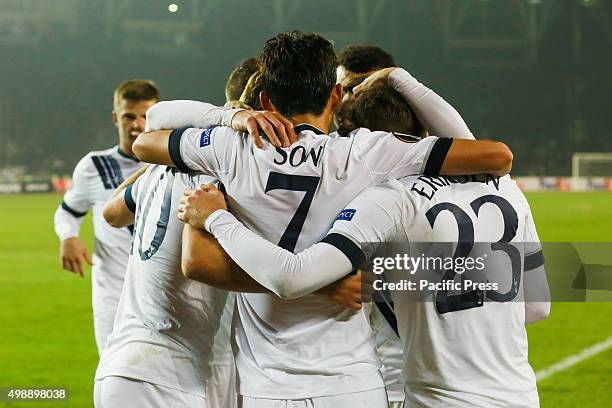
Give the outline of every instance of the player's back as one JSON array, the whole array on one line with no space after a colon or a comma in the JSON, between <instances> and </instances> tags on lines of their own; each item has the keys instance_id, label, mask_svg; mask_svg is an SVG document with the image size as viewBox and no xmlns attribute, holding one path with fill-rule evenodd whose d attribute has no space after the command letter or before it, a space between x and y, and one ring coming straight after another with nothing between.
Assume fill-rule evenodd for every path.
<instances>
[{"instance_id":1,"label":"player's back","mask_svg":"<svg viewBox=\"0 0 612 408\"><path fill-rule=\"evenodd\" d=\"M134 238L123 289L112 333L109 337L96 374L97 380L112 375L136 379L200 395L204 395L204 387L209 371L212 344L225 303L226 293L184 277L180 268L181 238L184 224L176 218L178 204L185 189L214 181L211 177L182 174L164 166L151 166L125 194L133 199L136 208Z\"/></svg>"},{"instance_id":2,"label":"player's back","mask_svg":"<svg viewBox=\"0 0 612 408\"><path fill-rule=\"evenodd\" d=\"M322 296L310 295L297 299L282 299L270 294L240 294L237 302L240 318L236 323L238 351L236 358L240 379L239 394L255 397L293 399L360 391L383 386L378 370L379 364L366 314L341 307ZM350 140L334 139L308 131L292 148L263 151L244 149L231 180L226 184L232 211L247 226L285 249L298 252L321 239L326 233L338 212L355 195L373 182L363 167L352 164Z\"/></svg>"},{"instance_id":3,"label":"player's back","mask_svg":"<svg viewBox=\"0 0 612 408\"><path fill-rule=\"evenodd\" d=\"M269 240L289 250L298 252L323 238L341 209L360 191L394 173L419 174L430 156L443 159L443 155L430 154L438 138L432 138L420 143L414 138L404 139L388 133L361 130L350 138L331 138L309 125L296 126L299 141L287 149L275 148L268 144L265 149L257 149L250 138L242 137L229 128L174 130L169 143L172 160L183 170L199 170L218 176L226 188L232 213L247 226ZM364 391L383 387L369 323L364 313L346 309L321 296L311 295L295 300L280 299L270 294L239 294L237 303L240 319L235 319L237 351L236 356L239 378L239 394L261 398L297 399Z\"/></svg>"},{"instance_id":4,"label":"player's back","mask_svg":"<svg viewBox=\"0 0 612 408\"><path fill-rule=\"evenodd\" d=\"M420 287L424 302L416 302L397 291L393 293L400 335L404 344L404 373L408 405L479 407L504 406L538 406L538 399L534 373L528 362L523 282L524 245L520 244L532 236L533 223L527 200L510 177L420 177L400 179L406 214L403 224L408 238L412 257L427 256L472 259L472 266L455 264L454 268L433 266L420 269L413 280L417 285L453 281L459 286ZM460 244L442 246L439 254L432 250L429 242ZM494 285L485 290L466 285L470 281ZM394 280L400 276L396 270Z\"/></svg>"}]
</instances>

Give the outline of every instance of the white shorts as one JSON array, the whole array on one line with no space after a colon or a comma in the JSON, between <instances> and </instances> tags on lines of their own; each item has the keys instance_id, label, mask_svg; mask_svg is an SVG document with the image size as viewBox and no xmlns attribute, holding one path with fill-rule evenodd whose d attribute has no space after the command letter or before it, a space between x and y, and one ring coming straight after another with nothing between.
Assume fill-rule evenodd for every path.
<instances>
[{"instance_id":1,"label":"white shorts","mask_svg":"<svg viewBox=\"0 0 612 408\"><path fill-rule=\"evenodd\" d=\"M376 390L334 396L320 397L297 400L289 400L263 399L239 396L239 407L244 408L388 408L388 403L384 387Z\"/></svg>"},{"instance_id":2,"label":"white shorts","mask_svg":"<svg viewBox=\"0 0 612 408\"><path fill-rule=\"evenodd\" d=\"M127 407L150 408L207 408L206 401L204 397L157 385L116 376L110 376L100 380L96 380L94 387L94 404L95 408L120 408Z\"/></svg>"},{"instance_id":3,"label":"white shorts","mask_svg":"<svg viewBox=\"0 0 612 408\"><path fill-rule=\"evenodd\" d=\"M226 364L211 364L211 376L206 387L206 398L209 407L218 408L236 408L237 404L235 364L233 362Z\"/></svg>"}]
</instances>

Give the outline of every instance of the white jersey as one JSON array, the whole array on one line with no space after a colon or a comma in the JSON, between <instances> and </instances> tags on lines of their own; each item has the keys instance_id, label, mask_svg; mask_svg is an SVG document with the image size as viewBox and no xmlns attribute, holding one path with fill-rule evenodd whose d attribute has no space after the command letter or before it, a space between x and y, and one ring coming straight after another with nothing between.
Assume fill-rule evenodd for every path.
<instances>
[{"instance_id":1,"label":"white jersey","mask_svg":"<svg viewBox=\"0 0 612 408\"><path fill-rule=\"evenodd\" d=\"M144 165L134 158L123 153L117 146L106 150L91 152L81 159L74 170L71 188L65 194L62 202L55 214L55 230L61 241L71 237L79 236L80 223L89 209L93 208L93 220L95 241L94 245L92 275L92 298L95 334L99 353L102 351L106 338L111 331L127 265L132 237L132 226L124 228L114 228L107 224L102 215L104 205L116 188L128 177Z\"/></svg>"},{"instance_id":2,"label":"white jersey","mask_svg":"<svg viewBox=\"0 0 612 408\"><path fill-rule=\"evenodd\" d=\"M91 152L81 159L74 170L71 188L65 193L60 209L77 218L82 218L93 206L93 218L96 249L94 253L100 257L103 262L108 259L122 257L126 264L132 237L131 228L113 228L104 220L102 213L105 204L115 190L125 179L145 165L122 151L116 146L107 150ZM60 229L56 226L56 230L62 240L72 236L77 236L79 231Z\"/></svg>"},{"instance_id":3,"label":"white jersey","mask_svg":"<svg viewBox=\"0 0 612 408\"><path fill-rule=\"evenodd\" d=\"M450 139L428 138L420 141L411 137L361 129L348 138L331 138L309 125L296 126L299 141L290 148L275 148L266 143L265 149L257 149L250 138L229 128L173 130L169 143L170 157L182 171L198 170L217 177L226 188L232 213L246 225L267 239L288 250L298 252L320 240L326 234L338 212L360 191L389 177L438 172L451 143ZM380 367L368 318L364 313L349 310L320 296L310 295L294 300L281 299L271 294L240 294L237 299L238 318L234 319L236 340L235 354L239 381L239 394L250 397L274 399L299 399L366 391L384 387L379 371Z\"/></svg>"},{"instance_id":4,"label":"white jersey","mask_svg":"<svg viewBox=\"0 0 612 408\"><path fill-rule=\"evenodd\" d=\"M113 330L109 336L96 373L96 381L109 376L119 376L159 385L185 392L203 396L209 374L213 341L228 293L183 277L180 267L181 241L183 224L176 216L178 205L186 187L192 188L214 181L211 177L181 174L166 166L152 166L125 192L126 204L135 209L135 228L133 244Z\"/></svg>"},{"instance_id":5,"label":"white jersey","mask_svg":"<svg viewBox=\"0 0 612 408\"><path fill-rule=\"evenodd\" d=\"M364 308L369 315L370 324L375 335L376 349L378 355L381 361L381 374L382 374L389 402L401 402L405 401L404 386L402 379L403 355L403 348L397 331L397 324L393 310L384 310L381 308L382 304L368 303L370 304L364 304ZM386 315L389 311L392 315Z\"/></svg>"},{"instance_id":6,"label":"white jersey","mask_svg":"<svg viewBox=\"0 0 612 408\"><path fill-rule=\"evenodd\" d=\"M450 291L440 290L429 294L425 301L406 300L401 291L392 292L400 337L404 348L403 373L408 407L417 406L489 407L498 406L535 407L539 405L534 372L528 362L522 273L534 270L543 264L541 249L527 200L510 177L496 178L490 177L482 178L466 177L410 177L366 190L343 210L353 215L337 220L329 233L343 236L359 246L363 252L360 256L370 257L378 242L404 242L414 256L420 256L414 249L418 242L465 242L473 243L522 242L513 253L517 257L516 270L507 266L515 260L498 247L494 252L504 260L504 268L493 268L507 276L497 281L503 287L480 293L490 301L453 302ZM452 278L459 279L451 269ZM396 277L390 281L397 282L401 279Z\"/></svg>"}]
</instances>

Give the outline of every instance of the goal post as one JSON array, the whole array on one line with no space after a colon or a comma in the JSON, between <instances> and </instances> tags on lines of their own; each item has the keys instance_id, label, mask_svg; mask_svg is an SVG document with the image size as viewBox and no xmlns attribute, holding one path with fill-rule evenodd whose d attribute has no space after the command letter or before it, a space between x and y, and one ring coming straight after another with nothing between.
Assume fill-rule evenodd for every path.
<instances>
[{"instance_id":1,"label":"goal post","mask_svg":"<svg viewBox=\"0 0 612 408\"><path fill-rule=\"evenodd\" d=\"M606 153L574 153L572 156L572 177L612 177L612 152Z\"/></svg>"}]
</instances>

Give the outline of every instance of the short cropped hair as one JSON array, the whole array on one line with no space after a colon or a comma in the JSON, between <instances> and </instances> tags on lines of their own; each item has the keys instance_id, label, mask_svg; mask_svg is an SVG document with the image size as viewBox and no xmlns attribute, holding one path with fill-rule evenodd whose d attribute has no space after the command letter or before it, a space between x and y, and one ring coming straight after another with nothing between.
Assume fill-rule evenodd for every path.
<instances>
[{"instance_id":1,"label":"short cropped hair","mask_svg":"<svg viewBox=\"0 0 612 408\"><path fill-rule=\"evenodd\" d=\"M249 106L255 110L262 110L259 95L262 89L261 79L261 75L259 71L257 71L250 77L248 81L240 98L240 102L242 102Z\"/></svg>"},{"instance_id":2,"label":"short cropped hair","mask_svg":"<svg viewBox=\"0 0 612 408\"><path fill-rule=\"evenodd\" d=\"M319 115L323 112L334 87L336 83L337 58L332 45L328 40L317 34L297 31L291 31L278 34L266 42L259 58L260 64L262 86L278 111L285 116L291 116L296 114L307 113Z\"/></svg>"},{"instance_id":3,"label":"short cropped hair","mask_svg":"<svg viewBox=\"0 0 612 408\"><path fill-rule=\"evenodd\" d=\"M258 69L258 63L257 58L251 57L241 62L230 74L226 83L225 90L226 101L240 100L239 99L249 79Z\"/></svg>"},{"instance_id":4,"label":"short cropped hair","mask_svg":"<svg viewBox=\"0 0 612 408\"><path fill-rule=\"evenodd\" d=\"M403 133L418 135L423 128L410 106L399 93L386 84L379 83L364 91L355 96L352 102L349 114L356 128L362 127L374 130Z\"/></svg>"},{"instance_id":5,"label":"short cropped hair","mask_svg":"<svg viewBox=\"0 0 612 408\"><path fill-rule=\"evenodd\" d=\"M160 100L160 93L154 82L150 80L132 79L121 83L114 91L113 100L113 107L116 108L122 100L126 100L132 102L155 100L156 102Z\"/></svg>"},{"instance_id":6,"label":"short cropped hair","mask_svg":"<svg viewBox=\"0 0 612 408\"><path fill-rule=\"evenodd\" d=\"M345 69L354 73L364 73L384 68L397 66L392 56L381 48L374 45L362 44L347 46L338 56L339 65L344 67Z\"/></svg>"}]
</instances>

